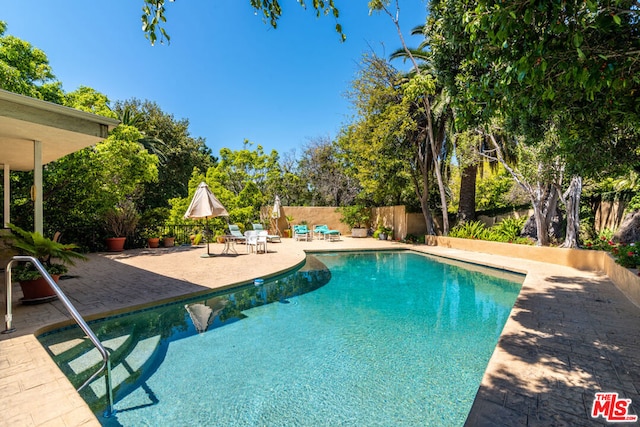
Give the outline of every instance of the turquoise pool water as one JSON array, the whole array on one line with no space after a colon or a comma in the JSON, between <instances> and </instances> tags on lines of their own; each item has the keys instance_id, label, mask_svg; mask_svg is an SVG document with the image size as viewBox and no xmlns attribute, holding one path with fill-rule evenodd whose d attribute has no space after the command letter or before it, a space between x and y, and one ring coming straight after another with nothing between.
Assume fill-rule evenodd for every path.
<instances>
[{"instance_id":1,"label":"turquoise pool water","mask_svg":"<svg viewBox=\"0 0 640 427\"><path fill-rule=\"evenodd\" d=\"M108 419L100 417L104 404L104 381L93 383L83 394L105 426L147 426L205 425L216 426L315 426L338 425L367 426L456 426L464 423L490 356L519 291L523 277L474 267L470 270L409 252L310 254L304 268L259 286L250 285L227 294L219 293L91 323L91 327L112 350L117 413ZM43 335L39 339L75 385L90 375L100 359L75 327Z\"/></svg>"}]
</instances>

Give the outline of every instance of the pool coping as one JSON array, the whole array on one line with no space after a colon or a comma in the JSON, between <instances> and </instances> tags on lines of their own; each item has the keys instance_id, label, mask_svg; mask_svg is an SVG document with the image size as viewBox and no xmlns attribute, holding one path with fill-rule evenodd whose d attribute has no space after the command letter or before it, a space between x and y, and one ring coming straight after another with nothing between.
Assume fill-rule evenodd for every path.
<instances>
[{"instance_id":1,"label":"pool coping","mask_svg":"<svg viewBox=\"0 0 640 427\"><path fill-rule=\"evenodd\" d=\"M295 268L303 261L307 251L405 249L526 274L523 286L487 368L469 416L466 425L545 425L569 420L584 425L602 425L605 421L592 419L589 415L590 404L596 390L615 391L633 400L631 413L638 414L640 379L633 371L640 372L640 343L637 337L637 327L640 323L640 311L615 287L610 279L602 273L587 272L568 267L476 252L462 251L441 246L411 245L362 239L343 238L341 243L283 241L283 246L276 246L277 258L263 255L246 255L257 264L250 267L261 277L282 274L283 270ZM33 326L39 319L22 308L16 315L31 317L20 321L20 327L31 324L29 332L14 336L0 336L0 387L6 410L0 425L99 425L91 412L37 341L33 332L46 328ZM245 276L241 281L229 280L214 289L192 283L188 280L167 278L168 285L159 290L147 284L148 299L161 294L168 300L181 299L191 294L188 290L205 293L251 281L251 271L234 270L234 260L223 259L220 264L227 263L232 277ZM135 305L136 293L129 293L132 304L115 297L111 304L103 299L92 300L91 295L82 295L82 284L100 292L100 282L92 284L87 280L78 286L78 300L87 303L82 313L92 317L108 311L99 308L109 306L116 312ZM127 269L133 283L152 258L135 255L125 255L119 261L115 255L97 254L124 264L110 264L107 268ZM588 308L581 315L590 315L585 322L589 331L579 327L581 322L567 322L575 314L567 302L573 289L576 303ZM551 305L552 318L547 319L539 308L531 309L532 302L540 303L539 295L545 296L541 303L552 304L554 292L563 298L561 307ZM602 304L597 299L605 301L606 307L617 315L594 319L591 310ZM54 302L35 310L44 312L43 317L61 318ZM586 358L576 379L571 368L576 362ZM557 342L544 342L544 337L557 335L563 339ZM579 383L581 392L569 386L573 381ZM621 337L609 334L614 327ZM92 268L85 267L83 271L90 276ZM93 271L94 277L101 277L102 271ZM620 342L625 333L632 339ZM34 402L39 402L35 408L27 407ZM597 363L603 356L607 363ZM566 282L557 283L559 277ZM545 356L540 359L531 355ZM574 340L570 334L581 340Z\"/></svg>"}]
</instances>

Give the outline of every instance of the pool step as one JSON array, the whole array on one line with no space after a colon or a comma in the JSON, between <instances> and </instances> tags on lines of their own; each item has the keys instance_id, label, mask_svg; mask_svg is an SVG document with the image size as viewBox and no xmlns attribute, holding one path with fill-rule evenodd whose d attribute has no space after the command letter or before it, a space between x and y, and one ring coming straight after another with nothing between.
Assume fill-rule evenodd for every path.
<instances>
[{"instance_id":1,"label":"pool step","mask_svg":"<svg viewBox=\"0 0 640 427\"><path fill-rule=\"evenodd\" d=\"M112 367L112 374L111 379L113 390L117 389L120 385L130 378L137 378L145 365L152 359L155 354L161 339L161 335L157 335L145 339L138 342L129 354L124 358L122 362ZM92 382L89 386L98 399L106 395L106 387L103 378L98 378Z\"/></svg>"},{"instance_id":2,"label":"pool step","mask_svg":"<svg viewBox=\"0 0 640 427\"><path fill-rule=\"evenodd\" d=\"M161 341L161 335L156 335L141 339L128 334L101 341L108 351L112 359L111 376L112 386L114 390L131 378L138 378L143 368L152 361ZM42 343L50 351L60 368L71 378L75 378L74 383L78 386L97 370L103 362L101 355L87 337L79 338L75 337L65 341L51 344ZM92 391L96 399L104 398L106 391L104 377L100 376L89 385L87 389Z\"/></svg>"}]
</instances>

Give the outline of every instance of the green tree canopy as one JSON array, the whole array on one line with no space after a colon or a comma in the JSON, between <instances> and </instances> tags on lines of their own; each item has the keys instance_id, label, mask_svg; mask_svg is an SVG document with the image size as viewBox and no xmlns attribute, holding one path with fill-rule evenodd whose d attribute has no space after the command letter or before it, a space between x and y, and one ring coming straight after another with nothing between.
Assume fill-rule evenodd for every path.
<instances>
[{"instance_id":1,"label":"green tree canopy","mask_svg":"<svg viewBox=\"0 0 640 427\"><path fill-rule=\"evenodd\" d=\"M4 35L7 27L5 22L0 21L0 88L16 93L44 100L61 104L63 97L62 86L53 73L46 55L43 51L34 47L30 43L10 35Z\"/></svg>"}]
</instances>

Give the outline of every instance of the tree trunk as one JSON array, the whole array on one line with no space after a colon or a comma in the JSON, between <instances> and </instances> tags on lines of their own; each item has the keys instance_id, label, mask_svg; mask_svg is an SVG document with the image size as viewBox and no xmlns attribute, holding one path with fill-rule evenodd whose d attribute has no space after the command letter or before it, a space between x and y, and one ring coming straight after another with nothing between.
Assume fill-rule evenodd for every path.
<instances>
[{"instance_id":1,"label":"tree trunk","mask_svg":"<svg viewBox=\"0 0 640 427\"><path fill-rule=\"evenodd\" d=\"M579 224L580 224L579 215L580 198L582 189L582 178L579 176L573 176L569 187L563 199L566 209L567 221L565 241L561 246L565 248L578 248Z\"/></svg>"},{"instance_id":2,"label":"tree trunk","mask_svg":"<svg viewBox=\"0 0 640 427\"><path fill-rule=\"evenodd\" d=\"M459 201L458 218L459 222L464 222L473 221L476 219L475 212L477 167L477 163L466 167L462 171L461 176Z\"/></svg>"}]
</instances>

